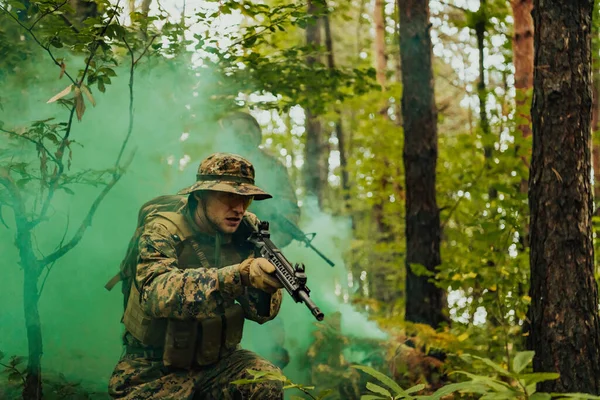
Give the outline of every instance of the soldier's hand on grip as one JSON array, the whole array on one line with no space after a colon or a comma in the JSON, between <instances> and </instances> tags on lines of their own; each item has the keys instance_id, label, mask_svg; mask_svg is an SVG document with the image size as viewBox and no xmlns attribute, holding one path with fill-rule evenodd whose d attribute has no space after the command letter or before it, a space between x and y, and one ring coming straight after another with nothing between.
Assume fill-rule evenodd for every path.
<instances>
[{"instance_id":1,"label":"soldier's hand on grip","mask_svg":"<svg viewBox=\"0 0 600 400\"><path fill-rule=\"evenodd\" d=\"M249 258L241 263L239 268L242 284L262 290L268 293L273 293L278 289L284 287L275 276L271 275L275 270L275 266L266 259L264 258Z\"/></svg>"}]
</instances>

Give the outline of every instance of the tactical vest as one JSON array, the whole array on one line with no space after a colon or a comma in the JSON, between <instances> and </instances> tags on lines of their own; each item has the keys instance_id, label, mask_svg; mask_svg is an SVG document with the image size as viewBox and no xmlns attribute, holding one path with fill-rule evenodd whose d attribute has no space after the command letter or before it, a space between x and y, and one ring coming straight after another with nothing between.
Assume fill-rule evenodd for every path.
<instances>
[{"instance_id":1,"label":"tactical vest","mask_svg":"<svg viewBox=\"0 0 600 400\"><path fill-rule=\"evenodd\" d=\"M167 366L189 369L193 367L213 364L224 354L236 349L242 338L244 321L244 314L241 306L235 303L224 304L218 309L215 317L198 320L159 319L150 317L142 310L140 303L140 293L133 279L130 292L123 318L123 322L128 332L143 345L155 349L162 349L163 363ZM175 241L178 258L178 269L195 268L218 268L239 263L249 256L251 252L247 246L240 245L239 241L233 240L226 244L221 245L218 240L214 241L201 240L196 236L183 215L175 212L162 212L153 214L152 219L158 221L166 227Z\"/></svg>"}]
</instances>

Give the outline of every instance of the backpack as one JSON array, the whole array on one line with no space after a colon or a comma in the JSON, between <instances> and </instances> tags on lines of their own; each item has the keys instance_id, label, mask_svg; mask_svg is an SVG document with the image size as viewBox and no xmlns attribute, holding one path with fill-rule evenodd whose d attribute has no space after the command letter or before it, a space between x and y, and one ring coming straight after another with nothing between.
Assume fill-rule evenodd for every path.
<instances>
[{"instance_id":1,"label":"backpack","mask_svg":"<svg viewBox=\"0 0 600 400\"><path fill-rule=\"evenodd\" d=\"M160 212L175 212L179 210L187 204L187 195L162 195L154 198L142 205L139 211L136 230L130 240L125 256L121 262L119 272L105 284L105 288L110 292L119 281L122 281L122 292L124 296L124 310L125 310L135 275L135 271L138 259L138 248L139 240L144 229L147 218Z\"/></svg>"}]
</instances>

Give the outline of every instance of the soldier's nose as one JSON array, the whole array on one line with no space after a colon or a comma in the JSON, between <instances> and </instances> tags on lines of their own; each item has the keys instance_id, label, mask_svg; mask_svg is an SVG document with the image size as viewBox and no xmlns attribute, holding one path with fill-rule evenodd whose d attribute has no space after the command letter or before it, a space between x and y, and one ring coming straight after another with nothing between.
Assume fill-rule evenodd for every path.
<instances>
[{"instance_id":1,"label":"soldier's nose","mask_svg":"<svg viewBox=\"0 0 600 400\"><path fill-rule=\"evenodd\" d=\"M240 202L236 202L234 206L231 208L236 212L242 214L244 213L244 205L243 201L238 201Z\"/></svg>"}]
</instances>

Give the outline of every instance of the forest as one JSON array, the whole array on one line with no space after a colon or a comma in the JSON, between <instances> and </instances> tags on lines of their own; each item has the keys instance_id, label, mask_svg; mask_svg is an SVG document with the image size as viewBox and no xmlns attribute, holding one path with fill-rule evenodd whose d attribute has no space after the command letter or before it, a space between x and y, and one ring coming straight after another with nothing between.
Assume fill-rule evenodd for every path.
<instances>
[{"instance_id":1,"label":"forest","mask_svg":"<svg viewBox=\"0 0 600 400\"><path fill-rule=\"evenodd\" d=\"M271 186L275 200L290 185L299 211L293 230L273 224L273 235L289 235L281 250L291 262L305 264L310 295L326 316L321 322L285 293L277 324L245 324L242 346L281 364L281 374L247 370L247 377L230 385L282 381L286 399L600 399L599 239L600 157L600 8L595 0L204 0L0 0L0 399L109 399L107 384L123 350L123 298L119 286L108 292L103 286L117 272L135 230L139 207L153 197L175 193L194 182L199 162L214 151L242 152L238 142L217 133L226 115L241 115L260 124L260 155L271 161L255 164L257 179ZM269 181L274 165L285 166L284 180Z\"/></svg>"}]
</instances>

